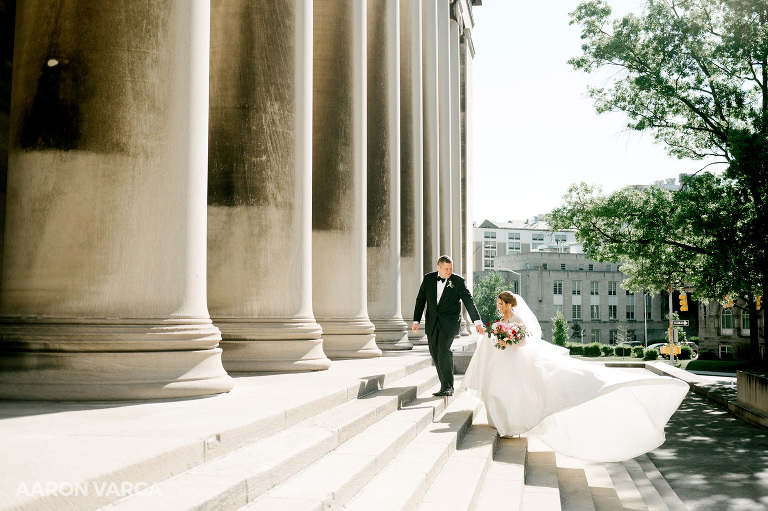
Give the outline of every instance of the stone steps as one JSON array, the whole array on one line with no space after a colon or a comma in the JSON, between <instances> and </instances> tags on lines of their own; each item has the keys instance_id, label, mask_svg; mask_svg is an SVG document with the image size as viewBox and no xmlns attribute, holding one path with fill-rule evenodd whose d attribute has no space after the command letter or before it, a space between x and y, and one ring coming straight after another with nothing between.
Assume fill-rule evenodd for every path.
<instances>
[{"instance_id":1,"label":"stone steps","mask_svg":"<svg viewBox=\"0 0 768 511\"><path fill-rule=\"evenodd\" d=\"M473 409L465 409L462 400L431 397L431 391L439 390L437 385L418 399L381 420L377 428L370 428L353 439L245 507L243 511L267 511L277 509L340 509L360 493L360 503L377 492L377 485L369 486L370 482L378 476L390 482L395 479L406 486L389 487L389 499L407 499L407 488L419 488L419 476L410 477L411 473L399 472L396 467L406 464L420 454L431 452L433 459L441 459L440 448L444 446L456 448L456 436L470 428ZM390 470L385 470L396 457L397 461ZM446 412L445 405L449 400L454 402ZM414 454L421 445L422 453ZM429 432L438 432L442 434L434 435ZM438 448L429 446L438 443ZM407 446L408 452L403 454Z\"/></svg>"},{"instance_id":2,"label":"stone steps","mask_svg":"<svg viewBox=\"0 0 768 511\"><path fill-rule=\"evenodd\" d=\"M483 405L465 395L442 398L431 396L439 387L433 366L418 368L400 379L388 378L385 387L336 406L293 412L304 420L159 483L154 494L132 496L103 508L112 511L155 509L187 511L198 510L234 511L313 510L381 511L388 510L439 511L464 510L493 511L504 509L516 511L687 511L685 507L646 455L620 463L589 463L558 455L535 437L500 438L494 428L488 426Z\"/></svg>"},{"instance_id":3,"label":"stone steps","mask_svg":"<svg viewBox=\"0 0 768 511\"><path fill-rule=\"evenodd\" d=\"M385 430L389 433L396 430L380 423L405 404L419 402L416 396L429 392L434 406L442 411L445 405L445 398L434 398L430 393L440 387L435 371L427 359L405 368L405 372L416 371L395 380L382 375L372 378L379 387L386 378L388 387L365 393L371 387L366 380L358 384L362 395L337 406L317 406L313 403L305 404L306 410L294 412L304 420L209 461L159 483L144 493L135 494L102 508L117 511L136 509L192 510L205 509L237 509L279 484L330 452L364 434L370 437ZM425 426L428 421L421 417L421 421Z\"/></svg>"}]
</instances>

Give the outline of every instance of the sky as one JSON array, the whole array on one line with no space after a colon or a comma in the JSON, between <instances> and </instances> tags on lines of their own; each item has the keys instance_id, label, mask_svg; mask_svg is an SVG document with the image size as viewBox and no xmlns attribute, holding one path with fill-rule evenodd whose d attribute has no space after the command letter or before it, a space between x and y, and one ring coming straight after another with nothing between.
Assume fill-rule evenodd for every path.
<instances>
[{"instance_id":1,"label":"sky","mask_svg":"<svg viewBox=\"0 0 768 511\"><path fill-rule=\"evenodd\" d=\"M602 186L603 191L610 192L631 184L646 184L700 169L705 163L668 156L661 145L655 144L650 134L626 130L627 117L618 113L597 115L591 100L586 95L587 85L600 82L566 64L569 58L580 55L581 41L579 27L569 25L569 13L575 9L580 0L483 0L483 5L473 8L475 27L472 33L476 54L473 63L473 221L479 223L486 219L502 221L523 220L548 211L562 204L562 197L572 183L585 182ZM641 2L637 0L607 0L616 15L640 11Z\"/></svg>"}]
</instances>

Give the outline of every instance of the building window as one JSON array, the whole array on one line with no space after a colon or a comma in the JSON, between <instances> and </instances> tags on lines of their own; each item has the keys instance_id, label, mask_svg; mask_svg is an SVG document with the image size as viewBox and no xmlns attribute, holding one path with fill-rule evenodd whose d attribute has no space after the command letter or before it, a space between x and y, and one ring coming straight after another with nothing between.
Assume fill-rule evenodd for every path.
<instances>
[{"instance_id":1,"label":"building window","mask_svg":"<svg viewBox=\"0 0 768 511\"><path fill-rule=\"evenodd\" d=\"M652 298L650 294L646 294L645 297L645 317L648 321L652 319Z\"/></svg>"},{"instance_id":2,"label":"building window","mask_svg":"<svg viewBox=\"0 0 768 511\"><path fill-rule=\"evenodd\" d=\"M510 232L508 234L508 239L511 240L520 240L520 233Z\"/></svg>"},{"instance_id":3,"label":"building window","mask_svg":"<svg viewBox=\"0 0 768 511\"><path fill-rule=\"evenodd\" d=\"M591 281L590 284L590 295L596 296L599 295L599 282L597 281Z\"/></svg>"},{"instance_id":4,"label":"building window","mask_svg":"<svg viewBox=\"0 0 768 511\"><path fill-rule=\"evenodd\" d=\"M508 242L508 252L514 252L518 253L521 252L521 243L519 242Z\"/></svg>"},{"instance_id":5,"label":"building window","mask_svg":"<svg viewBox=\"0 0 768 511\"><path fill-rule=\"evenodd\" d=\"M606 271L608 272L612 271L612 265L610 264L606 264Z\"/></svg>"},{"instance_id":6,"label":"building window","mask_svg":"<svg viewBox=\"0 0 768 511\"><path fill-rule=\"evenodd\" d=\"M553 283L553 287L554 295L562 295L563 293L563 281L554 281Z\"/></svg>"},{"instance_id":7,"label":"building window","mask_svg":"<svg viewBox=\"0 0 768 511\"><path fill-rule=\"evenodd\" d=\"M566 263L561 263L561 267L560 269L562 270L566 270Z\"/></svg>"},{"instance_id":8,"label":"building window","mask_svg":"<svg viewBox=\"0 0 768 511\"><path fill-rule=\"evenodd\" d=\"M598 330L592 330L591 333L591 342L600 342L600 331Z\"/></svg>"},{"instance_id":9,"label":"building window","mask_svg":"<svg viewBox=\"0 0 768 511\"><path fill-rule=\"evenodd\" d=\"M625 339L629 342L635 341L637 340L635 330L627 330L627 339Z\"/></svg>"},{"instance_id":10,"label":"building window","mask_svg":"<svg viewBox=\"0 0 768 511\"><path fill-rule=\"evenodd\" d=\"M617 294L617 282L613 281L609 282L608 283L608 295L611 296L616 296Z\"/></svg>"},{"instance_id":11,"label":"building window","mask_svg":"<svg viewBox=\"0 0 768 511\"><path fill-rule=\"evenodd\" d=\"M592 264L588 264L588 271L594 271L594 265Z\"/></svg>"},{"instance_id":12,"label":"building window","mask_svg":"<svg viewBox=\"0 0 768 511\"><path fill-rule=\"evenodd\" d=\"M562 314L564 313L563 306L562 304L558 305L554 305L553 309L554 315L557 315L558 312Z\"/></svg>"},{"instance_id":13,"label":"building window","mask_svg":"<svg viewBox=\"0 0 768 511\"><path fill-rule=\"evenodd\" d=\"M555 239L555 243L558 244L565 243L567 240L567 235L557 234L555 234L554 239Z\"/></svg>"},{"instance_id":14,"label":"building window","mask_svg":"<svg viewBox=\"0 0 768 511\"><path fill-rule=\"evenodd\" d=\"M590 318L593 320L599 320L600 318L599 309L599 305L591 305L590 308Z\"/></svg>"},{"instance_id":15,"label":"building window","mask_svg":"<svg viewBox=\"0 0 768 511\"><path fill-rule=\"evenodd\" d=\"M750 317L750 313L745 311L741 313L741 326L742 334L744 335L748 335L750 331L750 323L749 325Z\"/></svg>"},{"instance_id":16,"label":"building window","mask_svg":"<svg viewBox=\"0 0 768 511\"><path fill-rule=\"evenodd\" d=\"M732 356L732 347L729 345L725 345L721 344L720 346L719 344L719 355L721 359L725 356L723 355L729 355L729 358L728 356L729 359L731 354Z\"/></svg>"},{"instance_id":17,"label":"building window","mask_svg":"<svg viewBox=\"0 0 768 511\"><path fill-rule=\"evenodd\" d=\"M543 263L542 265L542 269L544 270L548 270L548 265L547 263Z\"/></svg>"},{"instance_id":18,"label":"building window","mask_svg":"<svg viewBox=\"0 0 768 511\"><path fill-rule=\"evenodd\" d=\"M572 281L572 294L575 295L581 295L581 281Z\"/></svg>"},{"instance_id":19,"label":"building window","mask_svg":"<svg viewBox=\"0 0 768 511\"><path fill-rule=\"evenodd\" d=\"M493 269L494 267L494 262L491 258L490 260L486 259L485 261L484 259L484 269Z\"/></svg>"},{"instance_id":20,"label":"building window","mask_svg":"<svg viewBox=\"0 0 768 511\"><path fill-rule=\"evenodd\" d=\"M615 344L617 340L618 336L618 330L609 330L609 343L611 344Z\"/></svg>"},{"instance_id":21,"label":"building window","mask_svg":"<svg viewBox=\"0 0 768 511\"><path fill-rule=\"evenodd\" d=\"M484 239L496 239L496 232L489 231L485 231L484 234Z\"/></svg>"},{"instance_id":22,"label":"building window","mask_svg":"<svg viewBox=\"0 0 768 511\"><path fill-rule=\"evenodd\" d=\"M539 241L537 242L543 242L544 240L544 234L542 233L533 233L531 238L533 242Z\"/></svg>"},{"instance_id":23,"label":"building window","mask_svg":"<svg viewBox=\"0 0 768 511\"><path fill-rule=\"evenodd\" d=\"M609 320L617 320L617 305L609 305L608 308L609 316Z\"/></svg>"},{"instance_id":24,"label":"building window","mask_svg":"<svg viewBox=\"0 0 768 511\"><path fill-rule=\"evenodd\" d=\"M572 319L582 319L581 305L572 305Z\"/></svg>"},{"instance_id":25,"label":"building window","mask_svg":"<svg viewBox=\"0 0 768 511\"><path fill-rule=\"evenodd\" d=\"M578 269L579 271L583 271L584 269L584 265L583 263L578 265Z\"/></svg>"},{"instance_id":26,"label":"building window","mask_svg":"<svg viewBox=\"0 0 768 511\"><path fill-rule=\"evenodd\" d=\"M731 309L724 309L721 314L721 326L722 334L733 334L734 322L733 313Z\"/></svg>"},{"instance_id":27,"label":"building window","mask_svg":"<svg viewBox=\"0 0 768 511\"><path fill-rule=\"evenodd\" d=\"M630 305L631 304L627 304L626 307L626 319L629 320L634 320L635 318L635 308L634 304Z\"/></svg>"}]
</instances>

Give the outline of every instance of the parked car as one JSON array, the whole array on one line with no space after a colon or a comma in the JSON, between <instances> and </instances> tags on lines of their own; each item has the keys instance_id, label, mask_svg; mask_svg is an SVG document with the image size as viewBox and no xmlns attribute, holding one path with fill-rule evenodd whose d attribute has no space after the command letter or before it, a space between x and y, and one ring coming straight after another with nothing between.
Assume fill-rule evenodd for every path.
<instances>
[{"instance_id":1,"label":"parked car","mask_svg":"<svg viewBox=\"0 0 768 511\"><path fill-rule=\"evenodd\" d=\"M631 346L629 347L641 346L644 344L643 343L639 341L625 341L627 342L622 342L617 345L622 346Z\"/></svg>"}]
</instances>

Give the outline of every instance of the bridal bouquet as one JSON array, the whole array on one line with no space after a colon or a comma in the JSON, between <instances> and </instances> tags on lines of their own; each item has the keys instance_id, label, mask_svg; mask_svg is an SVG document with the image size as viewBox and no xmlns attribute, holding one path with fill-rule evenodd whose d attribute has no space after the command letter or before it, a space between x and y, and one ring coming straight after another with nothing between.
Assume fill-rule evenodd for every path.
<instances>
[{"instance_id":1,"label":"bridal bouquet","mask_svg":"<svg viewBox=\"0 0 768 511\"><path fill-rule=\"evenodd\" d=\"M515 322L511 323L501 322L495 322L487 331L489 338L493 335L496 339L495 347L502 350L508 346L513 344L516 345L522 342L528 334L524 324Z\"/></svg>"}]
</instances>

